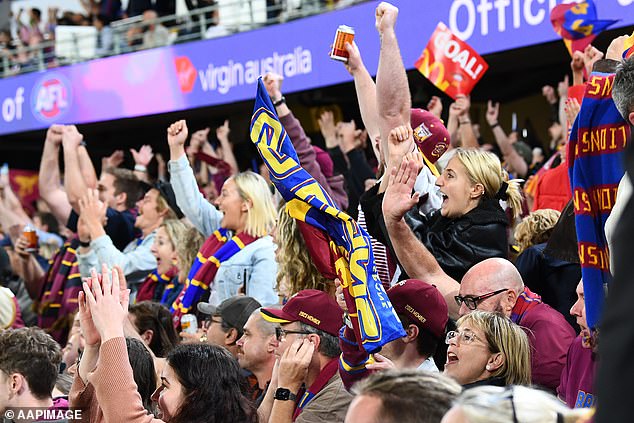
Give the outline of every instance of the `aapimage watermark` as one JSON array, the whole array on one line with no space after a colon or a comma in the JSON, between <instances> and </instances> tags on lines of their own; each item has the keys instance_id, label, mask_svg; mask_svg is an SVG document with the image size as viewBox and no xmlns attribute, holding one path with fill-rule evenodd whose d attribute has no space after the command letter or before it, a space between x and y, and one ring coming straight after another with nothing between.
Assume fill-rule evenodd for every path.
<instances>
[{"instance_id":1,"label":"aapimage watermark","mask_svg":"<svg viewBox=\"0 0 634 423\"><path fill-rule=\"evenodd\" d=\"M65 410L42 408L14 408L5 410L4 414L4 418L10 421L17 423L24 421L36 421L40 420L49 421L63 420L72 421L81 421L82 417L82 410L78 409L69 409Z\"/></svg>"}]
</instances>

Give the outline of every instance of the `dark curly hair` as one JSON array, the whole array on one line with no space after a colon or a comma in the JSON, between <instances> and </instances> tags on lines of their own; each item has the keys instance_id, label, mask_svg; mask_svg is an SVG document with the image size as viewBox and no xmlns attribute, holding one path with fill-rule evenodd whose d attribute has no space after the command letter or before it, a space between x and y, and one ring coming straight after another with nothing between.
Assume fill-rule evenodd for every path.
<instances>
[{"instance_id":1,"label":"dark curly hair","mask_svg":"<svg viewBox=\"0 0 634 423\"><path fill-rule=\"evenodd\" d=\"M177 347L167 356L167 363L174 371L183 389L185 397L175 414L169 423L258 423L257 409L254 404L246 395L247 390L246 381L236 360L227 350L220 346L205 344L184 344Z\"/></svg>"}]
</instances>

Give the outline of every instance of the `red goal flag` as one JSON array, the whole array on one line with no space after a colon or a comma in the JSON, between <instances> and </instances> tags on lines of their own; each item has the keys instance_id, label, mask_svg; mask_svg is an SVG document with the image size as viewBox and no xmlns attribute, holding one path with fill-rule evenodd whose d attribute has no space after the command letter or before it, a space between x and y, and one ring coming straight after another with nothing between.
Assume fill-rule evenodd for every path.
<instances>
[{"instance_id":1,"label":"red goal flag","mask_svg":"<svg viewBox=\"0 0 634 423\"><path fill-rule=\"evenodd\" d=\"M480 55L467 44L455 35L451 31L444 23L440 22L419 59L414 63L419 72L441 90L454 99L460 94L468 95L489 67Z\"/></svg>"}]
</instances>

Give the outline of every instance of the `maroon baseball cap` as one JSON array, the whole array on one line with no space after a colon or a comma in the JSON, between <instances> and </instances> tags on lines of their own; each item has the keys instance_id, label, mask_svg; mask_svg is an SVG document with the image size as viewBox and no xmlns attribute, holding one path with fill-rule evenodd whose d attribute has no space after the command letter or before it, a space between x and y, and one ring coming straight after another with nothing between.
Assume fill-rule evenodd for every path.
<instances>
[{"instance_id":1,"label":"maroon baseball cap","mask_svg":"<svg viewBox=\"0 0 634 423\"><path fill-rule=\"evenodd\" d=\"M426 110L416 108L411 110L410 122L413 130L414 141L423 155L428 164L435 164L438 159L446 152L449 147L450 141L450 136L448 131L441 120L432 113Z\"/></svg>"},{"instance_id":2,"label":"maroon baseball cap","mask_svg":"<svg viewBox=\"0 0 634 423\"><path fill-rule=\"evenodd\" d=\"M448 319L448 309L446 301L438 289L434 286L420 280L414 279L407 279L396 284L387 291L388 298L397 313L408 316L412 323L429 332L437 338L441 340L445 333L445 329Z\"/></svg>"},{"instance_id":3,"label":"maroon baseball cap","mask_svg":"<svg viewBox=\"0 0 634 423\"><path fill-rule=\"evenodd\" d=\"M325 292L313 289L307 289L301 291L289 299L289 300L281 309L263 308L261 310L262 317L266 320L275 323L288 323L299 321L336 337L339 335L339 331L343 323L342 316L343 312L335 300L335 299Z\"/></svg>"}]
</instances>

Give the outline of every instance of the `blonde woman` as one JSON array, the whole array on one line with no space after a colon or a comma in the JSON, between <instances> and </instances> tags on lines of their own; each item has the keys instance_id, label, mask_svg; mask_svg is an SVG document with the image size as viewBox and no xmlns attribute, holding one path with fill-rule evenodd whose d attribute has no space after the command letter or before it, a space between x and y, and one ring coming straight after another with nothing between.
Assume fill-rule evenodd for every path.
<instances>
[{"instance_id":1,"label":"blonde woman","mask_svg":"<svg viewBox=\"0 0 634 423\"><path fill-rule=\"evenodd\" d=\"M411 277L428 280L428 273L435 273L428 266L439 266L450 278L459 281L471 266L485 259L495 257L508 258L508 239L507 235L508 219L500 204L501 200L506 202L515 217L520 215L522 196L518 180L507 180L508 176L501 166L499 159L492 153L474 149L458 149L435 183L443 197L441 208L426 215L411 210L419 201L418 195L411 195L416 173L422 164L411 157L405 157L399 168L392 168L391 181L383 199L382 210L390 242L394 249L400 263ZM411 234L411 230L427 251L416 252L420 247ZM430 263L420 257L428 252L436 260Z\"/></svg>"},{"instance_id":2,"label":"blonde woman","mask_svg":"<svg viewBox=\"0 0 634 423\"><path fill-rule=\"evenodd\" d=\"M226 180L214 205L208 203L198 189L194 175L185 153L184 145L187 139L188 131L185 121L178 121L168 128L168 140L171 156L168 165L177 202L188 219L207 239L201 248L188 274L189 283L172 306L175 313L186 313L211 289L210 302L215 305L241 292L255 298L262 304L277 304L277 295L275 291L275 278L278 270L274 255L275 246L269 234L275 222L275 210L267 183L261 176L251 172L240 173Z\"/></svg>"},{"instance_id":3,"label":"blonde woman","mask_svg":"<svg viewBox=\"0 0 634 423\"><path fill-rule=\"evenodd\" d=\"M446 342L449 346L447 352L447 359L444 372L466 388L483 385L505 386L510 385L531 385L531 373L530 350L528 338L523 329L501 314L476 310L458 319L456 330L448 332L446 336Z\"/></svg>"}]
</instances>

